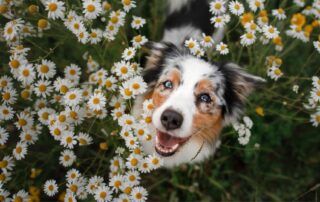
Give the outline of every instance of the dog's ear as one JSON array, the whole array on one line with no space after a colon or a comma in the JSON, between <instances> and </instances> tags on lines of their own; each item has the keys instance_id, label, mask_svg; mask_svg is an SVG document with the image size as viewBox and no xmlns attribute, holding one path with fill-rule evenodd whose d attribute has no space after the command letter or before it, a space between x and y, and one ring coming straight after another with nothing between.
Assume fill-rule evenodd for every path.
<instances>
[{"instance_id":1,"label":"dog's ear","mask_svg":"<svg viewBox=\"0 0 320 202\"><path fill-rule=\"evenodd\" d=\"M237 65L233 63L228 63L219 65L219 69L223 75L225 79L225 89L223 97L224 97L224 116L226 123L229 123L235 121L241 113L247 98L255 89L261 87L265 83L265 79L261 78L262 77L255 76L245 71Z\"/></svg>"},{"instance_id":2,"label":"dog's ear","mask_svg":"<svg viewBox=\"0 0 320 202\"><path fill-rule=\"evenodd\" d=\"M150 86L156 81L157 81L165 65L166 59L173 57L179 53L178 49L175 45L171 43L155 42L148 42L143 46L143 50L147 52L146 60L144 66L144 70L143 75L144 81L148 83L150 88Z\"/></svg>"}]
</instances>

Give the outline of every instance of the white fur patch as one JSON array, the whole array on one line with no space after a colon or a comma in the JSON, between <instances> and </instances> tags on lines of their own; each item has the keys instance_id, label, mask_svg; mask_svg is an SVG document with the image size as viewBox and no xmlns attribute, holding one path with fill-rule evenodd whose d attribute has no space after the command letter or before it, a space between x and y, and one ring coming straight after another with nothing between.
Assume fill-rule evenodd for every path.
<instances>
[{"instance_id":1,"label":"white fur patch","mask_svg":"<svg viewBox=\"0 0 320 202\"><path fill-rule=\"evenodd\" d=\"M190 26L185 26L169 29L171 30L166 29L164 33L164 35L162 41L169 42L170 42L179 47L180 46L183 44L184 44L185 40L188 40L191 36L193 39L197 39L199 42L201 39L201 34L202 34L200 30L194 27L189 25Z\"/></svg>"},{"instance_id":2,"label":"white fur patch","mask_svg":"<svg viewBox=\"0 0 320 202\"><path fill-rule=\"evenodd\" d=\"M178 11L183 7L190 1L192 0L168 0L169 13L174 13L172 12Z\"/></svg>"}]
</instances>

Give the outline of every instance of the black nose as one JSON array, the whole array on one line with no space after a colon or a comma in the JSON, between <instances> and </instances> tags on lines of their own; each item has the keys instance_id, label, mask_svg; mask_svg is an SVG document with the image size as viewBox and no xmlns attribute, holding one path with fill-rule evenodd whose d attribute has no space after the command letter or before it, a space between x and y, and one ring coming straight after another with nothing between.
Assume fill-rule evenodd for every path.
<instances>
[{"instance_id":1,"label":"black nose","mask_svg":"<svg viewBox=\"0 0 320 202\"><path fill-rule=\"evenodd\" d=\"M183 120L183 116L179 113L173 110L168 109L164 111L161 116L161 122L164 127L168 130L173 130L179 128L182 124Z\"/></svg>"}]
</instances>

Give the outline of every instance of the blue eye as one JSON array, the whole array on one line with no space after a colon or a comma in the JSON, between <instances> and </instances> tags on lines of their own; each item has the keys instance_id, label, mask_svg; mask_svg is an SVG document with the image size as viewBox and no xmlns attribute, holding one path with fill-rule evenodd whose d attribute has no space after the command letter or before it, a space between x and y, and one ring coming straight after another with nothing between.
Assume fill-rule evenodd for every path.
<instances>
[{"instance_id":1,"label":"blue eye","mask_svg":"<svg viewBox=\"0 0 320 202\"><path fill-rule=\"evenodd\" d=\"M171 81L167 80L168 81L163 82L163 85L165 89L172 89L173 87L173 83Z\"/></svg>"},{"instance_id":2,"label":"blue eye","mask_svg":"<svg viewBox=\"0 0 320 202\"><path fill-rule=\"evenodd\" d=\"M212 101L210 96L208 94L204 93L202 94L200 94L199 97L198 97L201 102L210 103Z\"/></svg>"}]
</instances>

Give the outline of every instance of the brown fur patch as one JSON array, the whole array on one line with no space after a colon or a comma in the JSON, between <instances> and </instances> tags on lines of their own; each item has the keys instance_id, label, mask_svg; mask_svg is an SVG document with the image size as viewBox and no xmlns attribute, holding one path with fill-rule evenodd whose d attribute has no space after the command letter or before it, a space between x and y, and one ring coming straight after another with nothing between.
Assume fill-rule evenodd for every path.
<instances>
[{"instance_id":1,"label":"brown fur patch","mask_svg":"<svg viewBox=\"0 0 320 202\"><path fill-rule=\"evenodd\" d=\"M196 97L202 94L203 93L205 93L209 95L212 101L210 103L206 103L198 102L196 103L198 110L203 113L213 113L215 109L215 102L216 98L214 92L214 87L211 81L207 79L205 79L198 82L195 88L194 93Z\"/></svg>"},{"instance_id":2,"label":"brown fur patch","mask_svg":"<svg viewBox=\"0 0 320 202\"><path fill-rule=\"evenodd\" d=\"M175 68L171 70L166 74L161 77L160 77L159 81L154 90L153 93L152 97L155 108L157 108L161 106L169 96L173 90L174 90L178 87L180 83L181 75L180 71L177 69ZM166 81L168 80L172 81L173 85L173 89L164 89L162 82Z\"/></svg>"}]
</instances>

